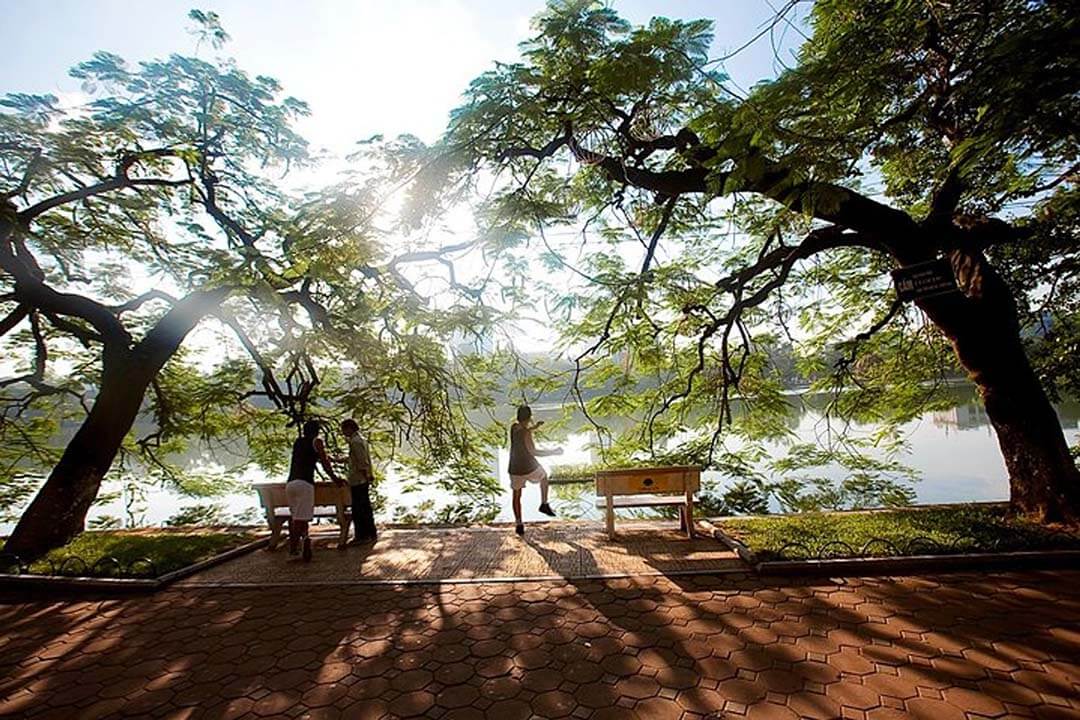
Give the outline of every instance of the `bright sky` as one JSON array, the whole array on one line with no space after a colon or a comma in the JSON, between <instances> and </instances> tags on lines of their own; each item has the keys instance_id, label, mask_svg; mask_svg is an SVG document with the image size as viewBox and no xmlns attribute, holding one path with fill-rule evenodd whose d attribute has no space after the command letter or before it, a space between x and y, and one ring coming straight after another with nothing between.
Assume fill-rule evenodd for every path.
<instances>
[{"instance_id":1,"label":"bright sky","mask_svg":"<svg viewBox=\"0 0 1080 720\"><path fill-rule=\"evenodd\" d=\"M194 7L218 12L233 40L223 49L249 72L277 77L289 93L310 103L313 113L301 129L314 144L344 155L355 141L377 133L409 132L432 141L445 125L446 116L469 81L496 60L511 61L517 56L517 43L529 37L529 19L544 7L542 0L225 0L155 0L148 2L133 0L4 0L5 26L19 31L5 33L5 61L0 66L0 92L77 92L79 83L67 77L67 69L99 50L107 50L132 61L194 50L186 13ZM644 22L656 14L685 19L704 17L716 20L715 57L738 47L757 33L782 0L631 0L611 3L620 14L634 22ZM743 87L774 74L772 49L768 35L725 64L733 79ZM789 47L801 38L789 28L784 44Z\"/></svg>"},{"instance_id":2,"label":"bright sky","mask_svg":"<svg viewBox=\"0 0 1080 720\"><path fill-rule=\"evenodd\" d=\"M426 141L435 141L467 83L497 60L514 61L518 43L530 36L529 19L544 7L543 0L201 0L4 0L5 26L19 29L5 37L5 61L0 64L0 92L47 93L77 98L79 83L67 76L68 68L103 49L133 61L195 51L186 13L194 7L217 12L233 40L222 50L248 72L276 77L288 93L310 103L312 114L299 128L312 145L340 157L350 152L354 142L377 134L413 133ZM624 18L639 24L656 15L688 19L706 17L716 21L713 57L724 56L758 34L784 0L627 0L610 3ZM775 74L774 43L788 61L803 38L784 23L723 64L735 84L743 88ZM534 349L546 341L534 338Z\"/></svg>"}]
</instances>

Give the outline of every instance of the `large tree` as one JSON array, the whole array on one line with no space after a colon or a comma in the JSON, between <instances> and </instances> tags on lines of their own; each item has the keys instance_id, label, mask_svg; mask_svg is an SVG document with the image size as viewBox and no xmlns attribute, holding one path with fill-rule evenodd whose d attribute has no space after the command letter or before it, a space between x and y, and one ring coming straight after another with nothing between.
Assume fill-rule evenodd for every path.
<instances>
[{"instance_id":1,"label":"large tree","mask_svg":"<svg viewBox=\"0 0 1080 720\"><path fill-rule=\"evenodd\" d=\"M438 207L468 188L488 188L484 217L503 235L547 241L554 224L581 231L587 250L577 264L558 251L543 254L550 267L584 277L585 293L562 292L557 307L571 318L568 339L584 350L577 357L614 389L609 404L647 397L634 382L610 385L631 364L651 371L660 392L648 401L647 430L677 431L664 414L686 419L694 401L710 403L723 426L733 394L775 408L776 386L766 383L761 347L798 324L788 339L802 346L815 340L842 350L837 371L859 390L839 398L840 405L873 401L881 414L912 418L913 399L941 367L943 342L978 388L1006 461L1014 509L1049 520L1080 518L1080 476L1046 390L1076 377L1078 156L1080 105L1080 17L1070 2L1005 0L969 3L889 0L818 0L808 14L811 33L788 70L745 93L735 90L709 55L711 22L662 19L634 28L604 4L573 0L552 3L534 22L536 36L524 44L522 61L498 66L475 79L437 149L441 162L425 177ZM916 311L895 299L887 271L939 259L948 261L960 291L915 300ZM636 268L616 249L627 237L642 244ZM773 24L796 31L787 2ZM1025 344L1037 348L1037 373Z\"/></svg>"},{"instance_id":2,"label":"large tree","mask_svg":"<svg viewBox=\"0 0 1080 720\"><path fill-rule=\"evenodd\" d=\"M21 477L30 479L18 489L36 490L43 469L48 474L5 544L5 551L28 561L82 531L86 515L118 453L133 454L142 461L137 471L173 476L178 467L171 461L191 438L238 440L265 468L280 465L291 424L323 412L318 395L362 416L370 431L409 444L422 469L451 465L485 491L477 443L464 409L485 403L485 388L469 383L469 368L452 364L447 347L490 321L474 289L452 282L437 309L417 290L406 269L409 263L451 263L468 245L386 252L373 227L385 194L375 158L359 165L344 184L304 195L285 190L284 172L311 164L306 143L292 126L308 107L283 93L274 79L246 74L230 60L177 56L133 65L101 52L72 71L90 97L86 104L62 105L52 96L7 95L0 104L0 299L7 308L0 326L8 352L8 367L25 366L2 382L0 429L7 490ZM185 338L206 321L229 335L240 354L209 342L184 352ZM226 38L214 14L193 11L201 36L216 48ZM63 421L76 421L75 434L64 436Z\"/></svg>"}]
</instances>

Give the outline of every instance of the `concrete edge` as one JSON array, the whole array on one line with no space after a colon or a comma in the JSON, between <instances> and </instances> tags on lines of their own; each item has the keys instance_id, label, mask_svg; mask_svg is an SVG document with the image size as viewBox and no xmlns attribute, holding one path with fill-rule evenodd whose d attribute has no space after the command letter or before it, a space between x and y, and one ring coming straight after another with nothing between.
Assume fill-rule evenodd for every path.
<instances>
[{"instance_id":1,"label":"concrete edge","mask_svg":"<svg viewBox=\"0 0 1080 720\"><path fill-rule=\"evenodd\" d=\"M270 537L263 537L193 564L160 576L156 579L160 587L164 587L178 580L235 558L249 553L261 547L268 546Z\"/></svg>"},{"instance_id":2,"label":"concrete edge","mask_svg":"<svg viewBox=\"0 0 1080 720\"><path fill-rule=\"evenodd\" d=\"M711 534L713 538L726 546L737 554L743 561L752 567L756 566L758 562L757 556L748 546L724 533L721 529L708 520L697 521L702 526L706 527Z\"/></svg>"},{"instance_id":3,"label":"concrete edge","mask_svg":"<svg viewBox=\"0 0 1080 720\"><path fill-rule=\"evenodd\" d=\"M31 590L47 592L101 593L112 594L152 593L160 587L159 579L121 578L100 578L73 576L36 575L30 574L20 575L0 574L0 592L8 591Z\"/></svg>"},{"instance_id":4,"label":"concrete edge","mask_svg":"<svg viewBox=\"0 0 1080 720\"><path fill-rule=\"evenodd\" d=\"M251 589L293 587L354 586L389 586L477 584L496 584L559 581L569 583L600 580L629 579L640 577L676 577L738 574L743 575L751 574L754 569L747 567L734 568L718 568L695 570L657 571L569 576L554 575L548 576L504 576L469 578L418 578L318 581L276 582L269 583L255 582L193 582L176 585L172 588L178 590L224 588L246 588Z\"/></svg>"},{"instance_id":5,"label":"concrete edge","mask_svg":"<svg viewBox=\"0 0 1080 720\"><path fill-rule=\"evenodd\" d=\"M877 514L895 512L917 512L926 510L980 507L992 508L993 507L1006 508L1010 505L1008 501L995 500L991 501L979 501L917 504L908 506L838 510L829 510L817 511L816 514L839 515L856 515ZM715 521L732 520L766 520L812 514L808 512L801 513L792 512L788 513L754 514L742 515L714 516L708 519Z\"/></svg>"},{"instance_id":6,"label":"concrete edge","mask_svg":"<svg viewBox=\"0 0 1080 720\"><path fill-rule=\"evenodd\" d=\"M1080 566L1080 550L1028 551L935 555L903 556L880 558L844 558L813 560L764 561L754 564L754 571L761 575L816 575L849 576L894 575L939 571L968 570L1025 570Z\"/></svg>"}]
</instances>

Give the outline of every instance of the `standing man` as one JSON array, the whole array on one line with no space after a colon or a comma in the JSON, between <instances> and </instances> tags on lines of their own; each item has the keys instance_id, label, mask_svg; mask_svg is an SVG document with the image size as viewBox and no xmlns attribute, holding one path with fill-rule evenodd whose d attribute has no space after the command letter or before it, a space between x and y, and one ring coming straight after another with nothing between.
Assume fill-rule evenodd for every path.
<instances>
[{"instance_id":1,"label":"standing man","mask_svg":"<svg viewBox=\"0 0 1080 720\"><path fill-rule=\"evenodd\" d=\"M360 433L357 422L350 418L343 421L340 426L341 432L348 440L348 481L351 487L352 513L355 535L350 545L361 545L375 542L377 535L370 498L370 486L374 479L374 475L367 443Z\"/></svg>"}]
</instances>

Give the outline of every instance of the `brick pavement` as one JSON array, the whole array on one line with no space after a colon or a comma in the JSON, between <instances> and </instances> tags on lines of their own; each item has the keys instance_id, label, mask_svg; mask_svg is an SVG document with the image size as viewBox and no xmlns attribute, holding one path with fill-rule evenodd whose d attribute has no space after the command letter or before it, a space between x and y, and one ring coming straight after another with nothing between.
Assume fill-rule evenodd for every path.
<instances>
[{"instance_id":1,"label":"brick pavement","mask_svg":"<svg viewBox=\"0 0 1080 720\"><path fill-rule=\"evenodd\" d=\"M415 580L485 578L583 577L596 575L666 573L694 571L721 571L746 568L736 555L707 534L690 540L670 522L622 522L616 540L610 540L599 522L546 522L530 524L524 538L515 535L511 525L440 529L383 529L377 545L336 550L336 529L326 533L317 542L315 561L309 564L289 557L282 546L276 552L258 551L197 574L183 583L189 585L242 582L263 585L276 583L345 582L360 580Z\"/></svg>"},{"instance_id":2,"label":"brick pavement","mask_svg":"<svg viewBox=\"0 0 1080 720\"><path fill-rule=\"evenodd\" d=\"M1080 570L986 575L962 574L853 580L770 580L740 574L476 584L174 589L146 597L85 602L12 602L0 606L0 710L4 717L98 718L103 717L231 718L282 717L370 718L413 717L504 720L566 717L601 720L736 718L888 718L1080 717Z\"/></svg>"}]
</instances>

